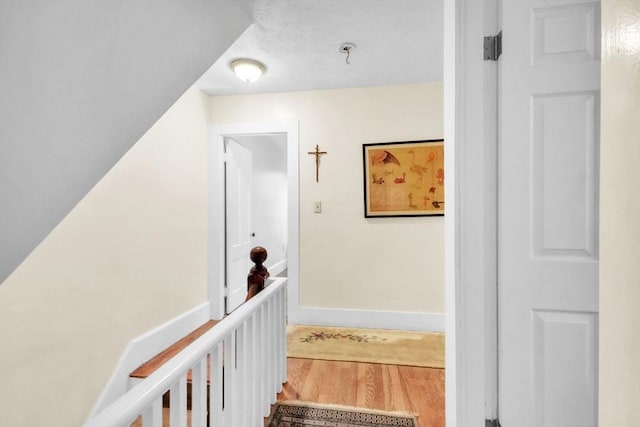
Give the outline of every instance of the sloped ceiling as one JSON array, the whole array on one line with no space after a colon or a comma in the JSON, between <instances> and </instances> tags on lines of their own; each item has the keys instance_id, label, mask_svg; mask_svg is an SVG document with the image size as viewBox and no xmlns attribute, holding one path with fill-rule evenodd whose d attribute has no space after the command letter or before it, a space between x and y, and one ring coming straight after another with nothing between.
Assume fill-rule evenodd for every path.
<instances>
[{"instance_id":1,"label":"sloped ceiling","mask_svg":"<svg viewBox=\"0 0 640 427\"><path fill-rule=\"evenodd\" d=\"M250 16L238 0L171 0L154 2L121 0L78 0L26 1L0 1L0 284L164 112L191 86L251 23Z\"/></svg>"},{"instance_id":2,"label":"sloped ceiling","mask_svg":"<svg viewBox=\"0 0 640 427\"><path fill-rule=\"evenodd\" d=\"M443 0L252 0L251 5L254 22L215 63L198 82L200 88L212 95L290 91L317 89L389 85L442 80L443 36ZM247 57L263 62L268 69L259 81L249 84L241 81L234 76L229 65L232 59ZM350 56L350 64L345 64L345 56L337 49L345 41L357 45Z\"/></svg>"}]
</instances>

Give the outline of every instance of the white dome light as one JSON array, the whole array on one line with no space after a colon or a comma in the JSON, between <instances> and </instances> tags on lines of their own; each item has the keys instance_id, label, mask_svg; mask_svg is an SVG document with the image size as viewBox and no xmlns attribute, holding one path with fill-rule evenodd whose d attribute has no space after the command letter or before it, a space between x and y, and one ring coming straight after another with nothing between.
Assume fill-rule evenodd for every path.
<instances>
[{"instance_id":1,"label":"white dome light","mask_svg":"<svg viewBox=\"0 0 640 427\"><path fill-rule=\"evenodd\" d=\"M253 82L261 77L265 70L265 66L261 63L257 61L250 59L237 59L231 62L231 67L238 78L246 82Z\"/></svg>"}]
</instances>

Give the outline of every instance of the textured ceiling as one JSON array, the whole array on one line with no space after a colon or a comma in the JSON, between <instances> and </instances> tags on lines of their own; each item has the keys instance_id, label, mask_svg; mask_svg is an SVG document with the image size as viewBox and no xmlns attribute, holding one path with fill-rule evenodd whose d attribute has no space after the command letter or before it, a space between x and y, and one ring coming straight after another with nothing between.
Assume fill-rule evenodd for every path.
<instances>
[{"instance_id":1,"label":"textured ceiling","mask_svg":"<svg viewBox=\"0 0 640 427\"><path fill-rule=\"evenodd\" d=\"M216 95L389 85L442 80L443 0L247 0L255 21L199 80L198 86L209 94ZM232 59L246 57L262 61L267 68L265 75L255 83L245 83L235 77L229 66ZM344 42L354 43L357 47L352 51L349 66L345 62L345 57L337 48Z\"/></svg>"}]
</instances>

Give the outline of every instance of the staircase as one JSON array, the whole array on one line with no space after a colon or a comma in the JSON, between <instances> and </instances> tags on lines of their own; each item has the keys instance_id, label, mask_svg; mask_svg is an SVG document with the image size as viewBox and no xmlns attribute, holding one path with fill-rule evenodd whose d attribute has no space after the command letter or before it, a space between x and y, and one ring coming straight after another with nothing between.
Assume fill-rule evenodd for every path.
<instances>
[{"instance_id":1,"label":"staircase","mask_svg":"<svg viewBox=\"0 0 640 427\"><path fill-rule=\"evenodd\" d=\"M87 421L85 427L120 427L139 426L162 427L168 421L172 427L203 427L209 425L232 427L252 427L262 425L286 379L286 278L277 278L267 281L268 271L253 267L247 282L259 280L265 285L232 313L220 321L210 320L136 369L130 376L135 383L130 390L113 403Z\"/></svg>"}]
</instances>

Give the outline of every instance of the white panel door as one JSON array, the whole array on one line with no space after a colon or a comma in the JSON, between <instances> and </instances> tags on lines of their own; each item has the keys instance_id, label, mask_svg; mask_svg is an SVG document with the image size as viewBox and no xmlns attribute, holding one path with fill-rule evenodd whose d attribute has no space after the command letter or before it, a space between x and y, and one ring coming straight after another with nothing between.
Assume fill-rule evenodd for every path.
<instances>
[{"instance_id":1,"label":"white panel door","mask_svg":"<svg viewBox=\"0 0 640 427\"><path fill-rule=\"evenodd\" d=\"M247 277L252 264L249 258L252 242L252 210L251 202L252 196L251 192L252 186L252 155L251 151L228 137L225 141L226 160L225 165L225 192L226 206L225 210L226 236L226 278L227 314L232 311L245 301L247 290Z\"/></svg>"},{"instance_id":2,"label":"white panel door","mask_svg":"<svg viewBox=\"0 0 640 427\"><path fill-rule=\"evenodd\" d=\"M502 5L503 54L500 60L499 101L499 227L498 246L499 326L499 416L502 427L592 427L597 425L598 237L598 185L600 53L600 5L596 2L525 0L503 0Z\"/></svg>"}]
</instances>

